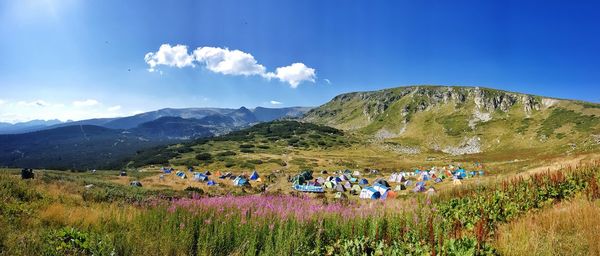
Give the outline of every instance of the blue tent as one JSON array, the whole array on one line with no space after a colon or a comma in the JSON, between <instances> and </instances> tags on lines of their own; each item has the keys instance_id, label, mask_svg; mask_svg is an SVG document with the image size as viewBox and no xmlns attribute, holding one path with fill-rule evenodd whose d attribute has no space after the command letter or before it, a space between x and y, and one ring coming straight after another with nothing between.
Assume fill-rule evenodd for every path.
<instances>
[{"instance_id":1,"label":"blue tent","mask_svg":"<svg viewBox=\"0 0 600 256\"><path fill-rule=\"evenodd\" d=\"M195 169L192 167L188 167L188 171L190 172L194 172Z\"/></svg>"},{"instance_id":2,"label":"blue tent","mask_svg":"<svg viewBox=\"0 0 600 256\"><path fill-rule=\"evenodd\" d=\"M442 182L442 179L441 178L437 178L434 180L437 184L438 183Z\"/></svg>"},{"instance_id":3,"label":"blue tent","mask_svg":"<svg viewBox=\"0 0 600 256\"><path fill-rule=\"evenodd\" d=\"M249 185L249 183L247 179L241 176L238 176L238 177L234 179L233 184L236 186L245 186Z\"/></svg>"},{"instance_id":4,"label":"blue tent","mask_svg":"<svg viewBox=\"0 0 600 256\"><path fill-rule=\"evenodd\" d=\"M428 175L423 175L422 177L424 178L422 179L426 181L430 180L430 176Z\"/></svg>"},{"instance_id":5,"label":"blue tent","mask_svg":"<svg viewBox=\"0 0 600 256\"><path fill-rule=\"evenodd\" d=\"M177 176L181 178L184 179L186 178L186 174L184 172L179 171L176 173L176 177Z\"/></svg>"},{"instance_id":6,"label":"blue tent","mask_svg":"<svg viewBox=\"0 0 600 256\"><path fill-rule=\"evenodd\" d=\"M172 173L172 170L167 168L163 168L163 172L166 174L168 174Z\"/></svg>"},{"instance_id":7,"label":"blue tent","mask_svg":"<svg viewBox=\"0 0 600 256\"><path fill-rule=\"evenodd\" d=\"M362 189L359 196L362 199L378 199L381 197L381 193L379 191L372 187L366 187Z\"/></svg>"},{"instance_id":8,"label":"blue tent","mask_svg":"<svg viewBox=\"0 0 600 256\"><path fill-rule=\"evenodd\" d=\"M375 183L373 186L373 188L379 192L380 192L380 195L384 195L386 192L390 190L390 188L380 183Z\"/></svg>"},{"instance_id":9,"label":"blue tent","mask_svg":"<svg viewBox=\"0 0 600 256\"><path fill-rule=\"evenodd\" d=\"M217 184L215 181L211 180L209 180L207 184L209 186L213 186Z\"/></svg>"},{"instance_id":10,"label":"blue tent","mask_svg":"<svg viewBox=\"0 0 600 256\"><path fill-rule=\"evenodd\" d=\"M417 186L423 186L424 187L425 186L425 182L421 181L422 182L418 182L414 185Z\"/></svg>"},{"instance_id":11,"label":"blue tent","mask_svg":"<svg viewBox=\"0 0 600 256\"><path fill-rule=\"evenodd\" d=\"M339 177L335 177L334 180L336 182L340 182L343 180Z\"/></svg>"},{"instance_id":12,"label":"blue tent","mask_svg":"<svg viewBox=\"0 0 600 256\"><path fill-rule=\"evenodd\" d=\"M208 180L208 176L205 175L200 173L194 173L194 175L193 180L198 181L206 181Z\"/></svg>"},{"instance_id":13,"label":"blue tent","mask_svg":"<svg viewBox=\"0 0 600 256\"><path fill-rule=\"evenodd\" d=\"M362 178L359 182L359 185L365 185L369 184L368 180L363 178L363 180Z\"/></svg>"},{"instance_id":14,"label":"blue tent","mask_svg":"<svg viewBox=\"0 0 600 256\"><path fill-rule=\"evenodd\" d=\"M424 185L418 185L411 191L416 192L424 192L426 189Z\"/></svg>"},{"instance_id":15,"label":"blue tent","mask_svg":"<svg viewBox=\"0 0 600 256\"><path fill-rule=\"evenodd\" d=\"M250 180L257 180L259 177L259 175L256 170L254 171L253 171L250 177Z\"/></svg>"}]
</instances>

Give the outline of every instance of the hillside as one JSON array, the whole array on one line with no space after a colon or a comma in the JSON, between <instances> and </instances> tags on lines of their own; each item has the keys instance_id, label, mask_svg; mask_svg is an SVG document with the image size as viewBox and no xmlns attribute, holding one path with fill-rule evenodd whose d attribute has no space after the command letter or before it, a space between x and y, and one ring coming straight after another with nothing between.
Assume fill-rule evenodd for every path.
<instances>
[{"instance_id":1,"label":"hillside","mask_svg":"<svg viewBox=\"0 0 600 256\"><path fill-rule=\"evenodd\" d=\"M600 105L591 103L543 97L478 87L418 86L393 88L377 91L348 93L337 96L327 103L308 112L303 121L329 126L363 135L384 146L399 153L408 154L439 152L455 155L485 153L497 153L527 149L535 149L541 151L553 150L555 154L596 149L600 143Z\"/></svg>"}]
</instances>

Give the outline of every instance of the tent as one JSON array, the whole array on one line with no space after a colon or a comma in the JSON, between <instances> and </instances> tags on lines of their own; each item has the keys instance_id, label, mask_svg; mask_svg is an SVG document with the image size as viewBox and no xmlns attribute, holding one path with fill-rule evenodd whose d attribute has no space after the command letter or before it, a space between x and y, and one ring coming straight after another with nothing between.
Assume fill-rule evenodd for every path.
<instances>
[{"instance_id":1,"label":"tent","mask_svg":"<svg viewBox=\"0 0 600 256\"><path fill-rule=\"evenodd\" d=\"M442 182L442 179L441 178L437 178L433 181L436 183L438 183Z\"/></svg>"},{"instance_id":2,"label":"tent","mask_svg":"<svg viewBox=\"0 0 600 256\"><path fill-rule=\"evenodd\" d=\"M123 170L122 170L119 175L120 176L127 176L127 172Z\"/></svg>"},{"instance_id":3,"label":"tent","mask_svg":"<svg viewBox=\"0 0 600 256\"><path fill-rule=\"evenodd\" d=\"M350 174L353 172L351 170L347 169L343 171L343 174Z\"/></svg>"},{"instance_id":4,"label":"tent","mask_svg":"<svg viewBox=\"0 0 600 256\"><path fill-rule=\"evenodd\" d=\"M362 189L360 193L359 198L364 199L378 199L381 197L381 193L374 188L372 187L366 187Z\"/></svg>"},{"instance_id":5,"label":"tent","mask_svg":"<svg viewBox=\"0 0 600 256\"><path fill-rule=\"evenodd\" d=\"M395 198L397 197L397 193L391 190L386 191L383 195L382 193L381 199L385 200L386 199L391 198L389 199Z\"/></svg>"},{"instance_id":6,"label":"tent","mask_svg":"<svg viewBox=\"0 0 600 256\"><path fill-rule=\"evenodd\" d=\"M198 173L194 173L193 180L196 181L206 181L208 180L208 176L204 175L206 174Z\"/></svg>"},{"instance_id":7,"label":"tent","mask_svg":"<svg viewBox=\"0 0 600 256\"><path fill-rule=\"evenodd\" d=\"M194 167L188 167L188 171L190 172L194 172L195 171Z\"/></svg>"},{"instance_id":8,"label":"tent","mask_svg":"<svg viewBox=\"0 0 600 256\"><path fill-rule=\"evenodd\" d=\"M25 168L21 170L21 178L24 179L32 179L34 178L34 174L32 169Z\"/></svg>"},{"instance_id":9,"label":"tent","mask_svg":"<svg viewBox=\"0 0 600 256\"><path fill-rule=\"evenodd\" d=\"M388 181L391 182L396 182L398 175L399 174L394 173L389 177Z\"/></svg>"},{"instance_id":10,"label":"tent","mask_svg":"<svg viewBox=\"0 0 600 256\"><path fill-rule=\"evenodd\" d=\"M352 175L355 176L361 176L361 173L357 170L358 171L354 171Z\"/></svg>"},{"instance_id":11,"label":"tent","mask_svg":"<svg viewBox=\"0 0 600 256\"><path fill-rule=\"evenodd\" d=\"M343 199L347 198L347 195L341 192L336 192L335 197L333 198L339 199Z\"/></svg>"},{"instance_id":12,"label":"tent","mask_svg":"<svg viewBox=\"0 0 600 256\"><path fill-rule=\"evenodd\" d=\"M232 175L230 174L232 173L228 172L218 177L221 179L224 179L229 177Z\"/></svg>"},{"instance_id":13,"label":"tent","mask_svg":"<svg viewBox=\"0 0 600 256\"><path fill-rule=\"evenodd\" d=\"M213 186L218 184L214 181L212 180L209 180L207 184L209 186Z\"/></svg>"},{"instance_id":14,"label":"tent","mask_svg":"<svg viewBox=\"0 0 600 256\"><path fill-rule=\"evenodd\" d=\"M216 171L214 175L218 177L222 176L222 173L220 171Z\"/></svg>"},{"instance_id":15,"label":"tent","mask_svg":"<svg viewBox=\"0 0 600 256\"><path fill-rule=\"evenodd\" d=\"M343 186L344 186L344 188L348 190L352 188L352 184L348 181L346 181Z\"/></svg>"},{"instance_id":16,"label":"tent","mask_svg":"<svg viewBox=\"0 0 600 256\"><path fill-rule=\"evenodd\" d=\"M414 183L410 180L408 180L404 182L404 185L407 187L412 185Z\"/></svg>"},{"instance_id":17,"label":"tent","mask_svg":"<svg viewBox=\"0 0 600 256\"><path fill-rule=\"evenodd\" d=\"M397 185L394 190L397 191L406 190L406 186L402 184L401 185Z\"/></svg>"},{"instance_id":18,"label":"tent","mask_svg":"<svg viewBox=\"0 0 600 256\"><path fill-rule=\"evenodd\" d=\"M342 181L343 180L339 177L335 177L333 180L333 182L338 183Z\"/></svg>"},{"instance_id":19,"label":"tent","mask_svg":"<svg viewBox=\"0 0 600 256\"><path fill-rule=\"evenodd\" d=\"M383 179L376 179L374 183L375 184L380 184L386 187L390 187L389 183Z\"/></svg>"},{"instance_id":20,"label":"tent","mask_svg":"<svg viewBox=\"0 0 600 256\"><path fill-rule=\"evenodd\" d=\"M415 192L424 192L426 189L424 185L418 185L414 187L412 191Z\"/></svg>"},{"instance_id":21,"label":"tent","mask_svg":"<svg viewBox=\"0 0 600 256\"><path fill-rule=\"evenodd\" d=\"M368 180L363 178L363 180L362 178L359 182L359 185L365 185L369 184Z\"/></svg>"},{"instance_id":22,"label":"tent","mask_svg":"<svg viewBox=\"0 0 600 256\"><path fill-rule=\"evenodd\" d=\"M251 175L250 178L250 180L257 180L259 177L259 175L256 170L254 170Z\"/></svg>"},{"instance_id":23,"label":"tent","mask_svg":"<svg viewBox=\"0 0 600 256\"><path fill-rule=\"evenodd\" d=\"M326 181L324 178L320 177L315 180L315 181L320 184L324 184Z\"/></svg>"},{"instance_id":24,"label":"tent","mask_svg":"<svg viewBox=\"0 0 600 256\"><path fill-rule=\"evenodd\" d=\"M325 170L323 170L322 169L321 174L327 174L329 173Z\"/></svg>"},{"instance_id":25,"label":"tent","mask_svg":"<svg viewBox=\"0 0 600 256\"><path fill-rule=\"evenodd\" d=\"M382 195L383 195L388 191L391 189L387 186L383 185L379 183L375 183L373 186L373 188L377 190Z\"/></svg>"},{"instance_id":26,"label":"tent","mask_svg":"<svg viewBox=\"0 0 600 256\"><path fill-rule=\"evenodd\" d=\"M312 172L313 171L305 171L297 175L292 178L292 182L295 184L299 184L301 185L305 183L305 182L313 179Z\"/></svg>"},{"instance_id":27,"label":"tent","mask_svg":"<svg viewBox=\"0 0 600 256\"><path fill-rule=\"evenodd\" d=\"M362 189L359 185L353 185L351 189L351 193L355 195L361 194L360 193Z\"/></svg>"},{"instance_id":28,"label":"tent","mask_svg":"<svg viewBox=\"0 0 600 256\"><path fill-rule=\"evenodd\" d=\"M169 174L173 172L171 171L173 170L166 168L163 167L162 169L165 174Z\"/></svg>"},{"instance_id":29,"label":"tent","mask_svg":"<svg viewBox=\"0 0 600 256\"><path fill-rule=\"evenodd\" d=\"M234 186L248 186L249 184L248 180L242 176L239 176L235 178L233 182Z\"/></svg>"},{"instance_id":30,"label":"tent","mask_svg":"<svg viewBox=\"0 0 600 256\"><path fill-rule=\"evenodd\" d=\"M324 186L325 187L329 189L332 189L334 186L332 182L328 181L323 184Z\"/></svg>"},{"instance_id":31,"label":"tent","mask_svg":"<svg viewBox=\"0 0 600 256\"><path fill-rule=\"evenodd\" d=\"M176 174L176 176L180 177L182 179L186 179L187 177L185 173L181 171L178 171Z\"/></svg>"},{"instance_id":32,"label":"tent","mask_svg":"<svg viewBox=\"0 0 600 256\"><path fill-rule=\"evenodd\" d=\"M426 183L422 181L418 182L414 185L417 186L424 186L422 187L426 186Z\"/></svg>"},{"instance_id":33,"label":"tent","mask_svg":"<svg viewBox=\"0 0 600 256\"><path fill-rule=\"evenodd\" d=\"M132 181L131 183L130 181L130 186L137 187L142 187L142 183L139 181Z\"/></svg>"},{"instance_id":34,"label":"tent","mask_svg":"<svg viewBox=\"0 0 600 256\"><path fill-rule=\"evenodd\" d=\"M323 193L324 191L323 187L319 186L305 185L300 185L296 184L293 188L298 191L303 192L304 192Z\"/></svg>"},{"instance_id":35,"label":"tent","mask_svg":"<svg viewBox=\"0 0 600 256\"><path fill-rule=\"evenodd\" d=\"M406 179L403 174L399 174L396 179L396 182L401 183L401 182L405 182L406 180Z\"/></svg>"},{"instance_id":36,"label":"tent","mask_svg":"<svg viewBox=\"0 0 600 256\"><path fill-rule=\"evenodd\" d=\"M427 193L428 196L434 195L436 194L436 190L432 187L428 189L426 193Z\"/></svg>"},{"instance_id":37,"label":"tent","mask_svg":"<svg viewBox=\"0 0 600 256\"><path fill-rule=\"evenodd\" d=\"M203 174L207 176L210 176L211 174L212 173L208 170L206 170Z\"/></svg>"},{"instance_id":38,"label":"tent","mask_svg":"<svg viewBox=\"0 0 600 256\"><path fill-rule=\"evenodd\" d=\"M345 181L349 179L344 175L340 175L338 178L343 181Z\"/></svg>"},{"instance_id":39,"label":"tent","mask_svg":"<svg viewBox=\"0 0 600 256\"><path fill-rule=\"evenodd\" d=\"M342 184L338 183L339 184L336 184L334 189L339 192L345 192L346 190L346 189Z\"/></svg>"}]
</instances>

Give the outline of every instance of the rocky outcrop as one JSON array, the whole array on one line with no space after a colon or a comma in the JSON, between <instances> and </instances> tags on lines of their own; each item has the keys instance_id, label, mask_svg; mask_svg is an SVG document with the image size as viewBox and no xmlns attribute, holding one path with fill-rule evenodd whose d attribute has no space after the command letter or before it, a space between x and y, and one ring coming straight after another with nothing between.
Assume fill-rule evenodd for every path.
<instances>
[{"instance_id":1,"label":"rocky outcrop","mask_svg":"<svg viewBox=\"0 0 600 256\"><path fill-rule=\"evenodd\" d=\"M468 139L467 139L457 147L453 147L449 146L442 149L441 151L448 154L455 155L459 155L472 154L481 153L481 147L480 138L478 137L473 137Z\"/></svg>"}]
</instances>

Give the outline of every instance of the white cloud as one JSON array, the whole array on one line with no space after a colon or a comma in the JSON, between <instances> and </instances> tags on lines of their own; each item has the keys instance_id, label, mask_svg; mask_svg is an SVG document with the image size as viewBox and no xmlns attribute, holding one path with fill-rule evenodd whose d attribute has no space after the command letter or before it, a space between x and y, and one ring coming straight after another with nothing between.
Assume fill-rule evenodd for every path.
<instances>
[{"instance_id":1,"label":"white cloud","mask_svg":"<svg viewBox=\"0 0 600 256\"><path fill-rule=\"evenodd\" d=\"M2 105L6 103L6 101L2 100L0 100L0 105Z\"/></svg>"},{"instance_id":2,"label":"white cloud","mask_svg":"<svg viewBox=\"0 0 600 256\"><path fill-rule=\"evenodd\" d=\"M315 69L307 67L304 63L294 63L288 66L280 67L276 68L275 72L267 72L265 66L261 65L251 54L238 50L229 50L228 48L210 47L199 47L189 54L185 45L177 45L172 47L168 44L162 44L157 52L150 52L146 54L144 59L149 66L149 71L154 72L159 65L181 68L190 66L194 67L195 62L205 67L210 71L226 75L242 75L246 76L257 75L269 79L276 78L285 83L289 83L292 88L297 88L299 84L306 81L314 83L316 78Z\"/></svg>"},{"instance_id":3,"label":"white cloud","mask_svg":"<svg viewBox=\"0 0 600 256\"><path fill-rule=\"evenodd\" d=\"M193 51L194 59L199 62L205 65L207 69L216 73L219 73L227 75L243 75L247 76L252 75L261 75L265 73L266 69L263 65L258 64L254 57L251 54L243 52L239 50L232 50L214 47L200 47Z\"/></svg>"},{"instance_id":4,"label":"white cloud","mask_svg":"<svg viewBox=\"0 0 600 256\"><path fill-rule=\"evenodd\" d=\"M150 67L148 70L151 72L155 71L155 67L158 65L164 65L172 67L176 67L181 68L189 66L194 66L193 61L193 56L189 55L187 51L187 46L183 45L176 45L172 47L170 44L162 44L157 52L150 52L145 55L144 60Z\"/></svg>"},{"instance_id":5,"label":"white cloud","mask_svg":"<svg viewBox=\"0 0 600 256\"><path fill-rule=\"evenodd\" d=\"M86 107L98 105L100 103L96 100L92 99L86 99L88 100L74 101L73 104L76 107Z\"/></svg>"},{"instance_id":6,"label":"white cloud","mask_svg":"<svg viewBox=\"0 0 600 256\"><path fill-rule=\"evenodd\" d=\"M50 105L46 102L42 100L37 100L33 101L21 101L17 102L17 105L23 107L32 107L30 106L45 107Z\"/></svg>"},{"instance_id":7,"label":"white cloud","mask_svg":"<svg viewBox=\"0 0 600 256\"><path fill-rule=\"evenodd\" d=\"M271 99L270 104L275 105L282 105L283 103L278 101L272 100Z\"/></svg>"},{"instance_id":8,"label":"white cloud","mask_svg":"<svg viewBox=\"0 0 600 256\"><path fill-rule=\"evenodd\" d=\"M108 108L108 111L113 112L117 111L121 109L121 106L120 105L116 105Z\"/></svg>"},{"instance_id":9,"label":"white cloud","mask_svg":"<svg viewBox=\"0 0 600 256\"><path fill-rule=\"evenodd\" d=\"M331 83L332 82L328 79L323 79L326 83L330 85Z\"/></svg>"},{"instance_id":10,"label":"white cloud","mask_svg":"<svg viewBox=\"0 0 600 256\"><path fill-rule=\"evenodd\" d=\"M268 73L266 76L269 78L278 78L280 81L289 83L292 88L296 88L301 82L306 81L315 82L315 69L307 67L304 63L294 63L285 67L281 67L277 68L275 73Z\"/></svg>"}]
</instances>

